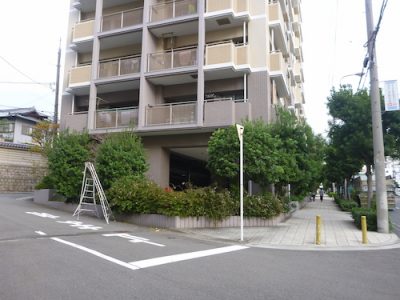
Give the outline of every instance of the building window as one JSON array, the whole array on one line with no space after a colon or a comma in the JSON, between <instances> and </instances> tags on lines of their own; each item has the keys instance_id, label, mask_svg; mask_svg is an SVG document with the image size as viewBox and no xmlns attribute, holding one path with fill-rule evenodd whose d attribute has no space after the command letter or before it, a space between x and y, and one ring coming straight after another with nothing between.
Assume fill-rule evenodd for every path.
<instances>
[{"instance_id":1,"label":"building window","mask_svg":"<svg viewBox=\"0 0 400 300\"><path fill-rule=\"evenodd\" d=\"M33 127L29 125L23 124L22 125L21 133L24 135L30 136L32 135Z\"/></svg>"},{"instance_id":2,"label":"building window","mask_svg":"<svg viewBox=\"0 0 400 300\"><path fill-rule=\"evenodd\" d=\"M0 125L0 141L11 142L13 142L14 136L14 123L10 122L1 122Z\"/></svg>"}]
</instances>

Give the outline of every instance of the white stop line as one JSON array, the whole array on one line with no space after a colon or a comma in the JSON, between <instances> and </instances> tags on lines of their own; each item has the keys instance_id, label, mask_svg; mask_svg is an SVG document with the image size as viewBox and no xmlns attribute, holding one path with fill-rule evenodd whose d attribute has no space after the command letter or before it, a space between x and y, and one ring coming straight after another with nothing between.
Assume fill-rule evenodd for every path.
<instances>
[{"instance_id":1,"label":"white stop line","mask_svg":"<svg viewBox=\"0 0 400 300\"><path fill-rule=\"evenodd\" d=\"M187 260L220 254L242 250L249 248L249 247L237 245L218 248L200 251L167 256L133 262L128 263L114 258L98 251L58 238L54 237L50 239L55 241L72 247L83 251L91 254L108 261L127 268L133 270L141 269L165 264Z\"/></svg>"}]
</instances>

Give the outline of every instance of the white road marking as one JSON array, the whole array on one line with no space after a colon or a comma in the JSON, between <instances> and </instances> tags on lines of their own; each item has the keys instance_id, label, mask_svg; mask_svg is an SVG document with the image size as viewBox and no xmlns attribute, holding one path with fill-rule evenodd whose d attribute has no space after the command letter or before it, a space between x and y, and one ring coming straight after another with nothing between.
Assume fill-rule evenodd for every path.
<instances>
[{"instance_id":1,"label":"white road marking","mask_svg":"<svg viewBox=\"0 0 400 300\"><path fill-rule=\"evenodd\" d=\"M25 213L30 214L38 216L44 218L49 218L54 219L59 218L59 216L55 216L47 213L31 212L27 212Z\"/></svg>"},{"instance_id":2,"label":"white road marking","mask_svg":"<svg viewBox=\"0 0 400 300\"><path fill-rule=\"evenodd\" d=\"M164 264L187 260L197 258L231 252L246 249L250 247L235 245L237 246L231 246L213 249L201 251L180 254L138 261L127 263L109 256L97 251L59 238L54 237L50 239L58 242L86 252L108 261L114 263L132 270L134 270L156 266Z\"/></svg>"},{"instance_id":3,"label":"white road marking","mask_svg":"<svg viewBox=\"0 0 400 300\"><path fill-rule=\"evenodd\" d=\"M136 270L139 268L130 264L114 258L107 255L101 253L95 250L93 250L83 246L58 238L53 237L51 239L60 243L62 243L81 250L111 262L127 268L132 270Z\"/></svg>"},{"instance_id":4,"label":"white road marking","mask_svg":"<svg viewBox=\"0 0 400 300\"><path fill-rule=\"evenodd\" d=\"M98 230L103 228L99 226L96 226L88 224L83 224L82 222L78 221L57 221L57 223L66 224L70 225L72 227L76 227L80 229L94 230Z\"/></svg>"},{"instance_id":5,"label":"white road marking","mask_svg":"<svg viewBox=\"0 0 400 300\"><path fill-rule=\"evenodd\" d=\"M41 231L35 231L35 233L36 233L43 236L47 235L47 234Z\"/></svg>"},{"instance_id":6,"label":"white road marking","mask_svg":"<svg viewBox=\"0 0 400 300\"><path fill-rule=\"evenodd\" d=\"M226 253L246 249L250 247L235 245L234 246L230 246L219 248L212 249L201 251L186 253L161 257L150 259L132 262L130 264L141 269L160 265L187 260L214 255Z\"/></svg>"},{"instance_id":7,"label":"white road marking","mask_svg":"<svg viewBox=\"0 0 400 300\"><path fill-rule=\"evenodd\" d=\"M165 247L165 245L152 242L148 241L150 240L145 238L135 236L125 233L116 233L114 234L103 234L103 236L107 237L111 237L116 236L127 239L129 239L129 242L136 243L144 243L152 245L161 247Z\"/></svg>"}]
</instances>

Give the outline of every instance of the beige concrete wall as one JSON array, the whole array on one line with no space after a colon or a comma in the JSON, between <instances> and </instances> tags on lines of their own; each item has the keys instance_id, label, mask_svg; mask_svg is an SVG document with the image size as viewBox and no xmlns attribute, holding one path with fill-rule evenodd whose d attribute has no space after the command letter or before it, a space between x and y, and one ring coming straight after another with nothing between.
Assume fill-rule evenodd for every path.
<instances>
[{"instance_id":1,"label":"beige concrete wall","mask_svg":"<svg viewBox=\"0 0 400 300\"><path fill-rule=\"evenodd\" d=\"M132 44L132 45L110 49L104 50L100 50L100 60L104 60L114 58L118 58L126 56L140 55L141 51L142 45L138 44Z\"/></svg>"},{"instance_id":2,"label":"beige concrete wall","mask_svg":"<svg viewBox=\"0 0 400 300\"><path fill-rule=\"evenodd\" d=\"M143 1L132 1L131 3L127 3L127 4L110 7L103 10L103 15L106 15L118 12L120 12L137 8L142 7L143 7Z\"/></svg>"}]
</instances>

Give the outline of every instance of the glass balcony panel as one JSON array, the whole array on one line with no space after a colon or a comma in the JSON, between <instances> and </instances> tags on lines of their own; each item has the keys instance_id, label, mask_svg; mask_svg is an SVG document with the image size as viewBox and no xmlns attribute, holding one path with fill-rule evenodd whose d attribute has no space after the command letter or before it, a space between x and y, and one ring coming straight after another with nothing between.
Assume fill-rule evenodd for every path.
<instances>
[{"instance_id":1,"label":"glass balcony panel","mask_svg":"<svg viewBox=\"0 0 400 300\"><path fill-rule=\"evenodd\" d=\"M192 103L190 104L185 104L172 106L172 118L171 123L174 124L183 124L194 123L196 118L195 117L196 103Z\"/></svg>"},{"instance_id":2,"label":"glass balcony panel","mask_svg":"<svg viewBox=\"0 0 400 300\"><path fill-rule=\"evenodd\" d=\"M197 49L186 49L184 50L177 50L173 51L173 66L174 68L190 66L196 65L197 55Z\"/></svg>"},{"instance_id":3,"label":"glass balcony panel","mask_svg":"<svg viewBox=\"0 0 400 300\"><path fill-rule=\"evenodd\" d=\"M140 8L136 9L123 12L123 27L126 27L141 24L143 21L143 8Z\"/></svg>"},{"instance_id":4,"label":"glass balcony panel","mask_svg":"<svg viewBox=\"0 0 400 300\"><path fill-rule=\"evenodd\" d=\"M107 128L111 128L132 127L136 127L138 123L138 110L135 106L135 108L119 108L103 110L98 110L96 113L96 129Z\"/></svg>"},{"instance_id":5,"label":"glass balcony panel","mask_svg":"<svg viewBox=\"0 0 400 300\"><path fill-rule=\"evenodd\" d=\"M122 20L122 14L120 13L116 14L108 15L107 16L103 16L102 23L102 32L121 28Z\"/></svg>"},{"instance_id":6,"label":"glass balcony panel","mask_svg":"<svg viewBox=\"0 0 400 300\"><path fill-rule=\"evenodd\" d=\"M109 77L118 76L119 74L119 60L111 60L113 61L101 62L100 61L99 74L99 78L105 78Z\"/></svg>"},{"instance_id":7,"label":"glass balcony panel","mask_svg":"<svg viewBox=\"0 0 400 300\"><path fill-rule=\"evenodd\" d=\"M170 125L191 124L195 122L196 118L196 107L197 103L193 102L194 103L179 103L160 105L155 106L146 108L146 125Z\"/></svg>"},{"instance_id":8,"label":"glass balcony panel","mask_svg":"<svg viewBox=\"0 0 400 300\"><path fill-rule=\"evenodd\" d=\"M111 128L116 127L116 112L115 110L107 111L109 110L105 111L97 111L96 114L96 128Z\"/></svg>"},{"instance_id":9,"label":"glass balcony panel","mask_svg":"<svg viewBox=\"0 0 400 300\"><path fill-rule=\"evenodd\" d=\"M169 3L168 3L160 5L156 5L151 7L151 22L155 22L173 18L173 2Z\"/></svg>"},{"instance_id":10,"label":"glass balcony panel","mask_svg":"<svg viewBox=\"0 0 400 300\"><path fill-rule=\"evenodd\" d=\"M154 53L149 55L149 71L154 71L168 69L172 68L172 54L171 52L167 52L165 53Z\"/></svg>"},{"instance_id":11,"label":"glass balcony panel","mask_svg":"<svg viewBox=\"0 0 400 300\"><path fill-rule=\"evenodd\" d=\"M138 109L130 109L122 110L122 109L117 111L118 117L117 127L136 127L138 124Z\"/></svg>"},{"instance_id":12,"label":"glass balcony panel","mask_svg":"<svg viewBox=\"0 0 400 300\"><path fill-rule=\"evenodd\" d=\"M120 61L121 66L120 67L120 75L132 74L139 73L140 71L140 57L134 57L130 58L122 59Z\"/></svg>"},{"instance_id":13,"label":"glass balcony panel","mask_svg":"<svg viewBox=\"0 0 400 300\"><path fill-rule=\"evenodd\" d=\"M197 0L189 0L185 1L176 1L175 4L175 13L174 17L178 17L187 15L196 14L197 12Z\"/></svg>"}]
</instances>

